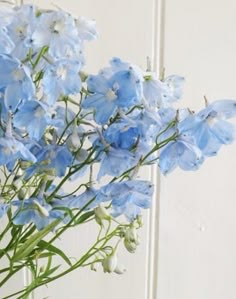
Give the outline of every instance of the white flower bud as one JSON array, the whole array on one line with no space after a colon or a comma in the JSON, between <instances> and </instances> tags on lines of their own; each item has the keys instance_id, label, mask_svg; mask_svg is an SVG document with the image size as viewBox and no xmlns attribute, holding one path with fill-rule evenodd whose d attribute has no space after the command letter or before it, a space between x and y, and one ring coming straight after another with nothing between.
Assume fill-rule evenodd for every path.
<instances>
[{"instance_id":1,"label":"white flower bud","mask_svg":"<svg viewBox=\"0 0 236 299\"><path fill-rule=\"evenodd\" d=\"M21 161L20 164L21 169L25 170L25 169L29 168L32 164L32 162L26 161Z\"/></svg>"},{"instance_id":2,"label":"white flower bud","mask_svg":"<svg viewBox=\"0 0 236 299\"><path fill-rule=\"evenodd\" d=\"M141 227L143 226L143 216L142 215L138 215L137 218L137 222L140 228Z\"/></svg>"},{"instance_id":3,"label":"white flower bud","mask_svg":"<svg viewBox=\"0 0 236 299\"><path fill-rule=\"evenodd\" d=\"M97 219L98 217L98 220L110 220L111 218L111 217L107 209L101 205L98 206L98 207L94 209L95 215Z\"/></svg>"},{"instance_id":4,"label":"white flower bud","mask_svg":"<svg viewBox=\"0 0 236 299\"><path fill-rule=\"evenodd\" d=\"M106 272L110 273L114 272L117 266L118 260L117 255L115 251L113 251L111 255L109 255L105 258L104 259L102 262L103 269L106 274Z\"/></svg>"},{"instance_id":5,"label":"white flower bud","mask_svg":"<svg viewBox=\"0 0 236 299\"><path fill-rule=\"evenodd\" d=\"M23 188L20 189L18 193L18 197L20 200L24 200L26 197L27 193L27 189L23 187Z\"/></svg>"},{"instance_id":6,"label":"white flower bud","mask_svg":"<svg viewBox=\"0 0 236 299\"><path fill-rule=\"evenodd\" d=\"M124 244L126 248L130 253L134 253L136 251L137 247L139 244L140 243L136 228L132 225L126 230L124 242Z\"/></svg>"},{"instance_id":7,"label":"white flower bud","mask_svg":"<svg viewBox=\"0 0 236 299\"><path fill-rule=\"evenodd\" d=\"M135 243L137 245L139 244L138 240L138 236L136 228L133 225L127 229L125 234L125 238L127 241Z\"/></svg>"},{"instance_id":8,"label":"white flower bud","mask_svg":"<svg viewBox=\"0 0 236 299\"><path fill-rule=\"evenodd\" d=\"M83 162L87 159L88 155L88 151L84 149L80 149L80 150L76 155L75 157L77 161L78 160L79 162Z\"/></svg>"},{"instance_id":9,"label":"white flower bud","mask_svg":"<svg viewBox=\"0 0 236 299\"><path fill-rule=\"evenodd\" d=\"M67 144L68 149L73 152L77 151L81 146L81 143L78 133L74 130L72 134L71 134L67 140L66 144Z\"/></svg>"},{"instance_id":10,"label":"white flower bud","mask_svg":"<svg viewBox=\"0 0 236 299\"><path fill-rule=\"evenodd\" d=\"M120 275L124 274L127 270L123 264L117 264L117 266L114 271L115 273Z\"/></svg>"},{"instance_id":11,"label":"white flower bud","mask_svg":"<svg viewBox=\"0 0 236 299\"><path fill-rule=\"evenodd\" d=\"M133 242L131 242L125 239L124 242L125 248L126 248L128 252L132 253L136 253L135 252L137 248L137 244Z\"/></svg>"},{"instance_id":12,"label":"white flower bud","mask_svg":"<svg viewBox=\"0 0 236 299\"><path fill-rule=\"evenodd\" d=\"M98 263L92 263L90 267L91 270L95 272L97 272L99 265Z\"/></svg>"}]
</instances>

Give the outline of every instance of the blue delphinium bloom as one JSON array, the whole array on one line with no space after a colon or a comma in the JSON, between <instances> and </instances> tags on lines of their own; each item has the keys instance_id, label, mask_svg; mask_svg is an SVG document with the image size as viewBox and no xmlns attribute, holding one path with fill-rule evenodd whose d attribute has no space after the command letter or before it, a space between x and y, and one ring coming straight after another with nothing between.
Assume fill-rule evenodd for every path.
<instances>
[{"instance_id":1,"label":"blue delphinium bloom","mask_svg":"<svg viewBox=\"0 0 236 299\"><path fill-rule=\"evenodd\" d=\"M5 165L18 159L26 160L27 161L32 161L33 163L37 162L35 157L27 148L24 144L17 140L13 137L8 136L6 137L1 137L0 140L0 165Z\"/></svg>"},{"instance_id":2,"label":"blue delphinium bloom","mask_svg":"<svg viewBox=\"0 0 236 299\"><path fill-rule=\"evenodd\" d=\"M50 145L45 145L41 150L37 150L38 152L36 155L37 159L37 163L27 169L26 176L27 177L31 177L35 172L39 173L43 173L48 171L58 177L61 177L65 175L67 168L68 167L72 164L73 158L72 154L71 153L67 148L66 146Z\"/></svg>"},{"instance_id":3,"label":"blue delphinium bloom","mask_svg":"<svg viewBox=\"0 0 236 299\"><path fill-rule=\"evenodd\" d=\"M98 33L96 28L96 24L95 20L92 20L88 18L80 16L78 19L75 19L75 23L78 31L78 35L81 40L93 40L97 38L98 37Z\"/></svg>"},{"instance_id":4,"label":"blue delphinium bloom","mask_svg":"<svg viewBox=\"0 0 236 299\"><path fill-rule=\"evenodd\" d=\"M63 199L65 200L55 200L53 201L53 205L55 208L58 207L65 207L71 209L83 209L88 210L97 207L100 202L100 201L97 197L98 193L99 195L99 190L94 189L96 188L90 187L92 188L87 188L84 192L79 195L69 196L70 197Z\"/></svg>"},{"instance_id":5,"label":"blue delphinium bloom","mask_svg":"<svg viewBox=\"0 0 236 299\"><path fill-rule=\"evenodd\" d=\"M33 197L34 198L30 198L23 201L14 201L13 204L14 205L18 207L13 217L13 223L16 225L24 225L33 223L39 231L40 230L41 230L52 222L53 220L58 219L63 219L63 215L60 211L56 211L52 210L52 206L46 202L43 198L39 198Z\"/></svg>"},{"instance_id":6,"label":"blue delphinium bloom","mask_svg":"<svg viewBox=\"0 0 236 299\"><path fill-rule=\"evenodd\" d=\"M6 108L14 112L17 107L22 101L31 99L35 93L35 87L31 78L29 69L25 66L21 64L21 63L18 59L14 58L9 55L2 54L0 57L0 89L5 88L5 99L4 97Z\"/></svg>"},{"instance_id":7,"label":"blue delphinium bloom","mask_svg":"<svg viewBox=\"0 0 236 299\"><path fill-rule=\"evenodd\" d=\"M167 107L169 106L178 100L182 97L183 89L184 78L179 76L174 75L167 77L164 81L158 80L154 74L152 74L148 76L147 75L143 84L144 96L149 105L153 107Z\"/></svg>"},{"instance_id":8,"label":"blue delphinium bloom","mask_svg":"<svg viewBox=\"0 0 236 299\"><path fill-rule=\"evenodd\" d=\"M110 117L114 115L118 108L126 109L140 103L142 96L142 83L139 74L138 75L132 67L114 71L112 67L109 71L102 71L99 75L95 76L89 76L87 81L88 89L92 94L85 99L83 103L83 107L87 109L92 107L95 111L95 118L96 122L100 124L104 124L108 121ZM126 64L123 65L126 67Z\"/></svg>"},{"instance_id":9,"label":"blue delphinium bloom","mask_svg":"<svg viewBox=\"0 0 236 299\"><path fill-rule=\"evenodd\" d=\"M162 173L165 174L169 173L174 170L178 166L184 170L197 170L204 161L204 157L200 149L196 146L194 138L187 136L183 135L178 136L176 141L172 141L167 144L160 152L159 162L159 166Z\"/></svg>"},{"instance_id":10,"label":"blue delphinium bloom","mask_svg":"<svg viewBox=\"0 0 236 299\"><path fill-rule=\"evenodd\" d=\"M77 61L59 60L54 64L46 69L43 80L43 84L44 92L46 96L46 101L48 105L54 105L57 100L58 100L60 96L67 95L71 95L79 93L81 89L81 80L79 75L79 71L81 67L81 63Z\"/></svg>"},{"instance_id":11,"label":"blue delphinium bloom","mask_svg":"<svg viewBox=\"0 0 236 299\"><path fill-rule=\"evenodd\" d=\"M67 52L76 52L78 47L80 47L80 42L76 25L73 17L66 13L62 11L56 11L52 12L48 11L49 12L44 12L38 17L37 22L37 26L35 30L32 35L32 43L35 49L39 49L45 46L49 46L49 54L56 58L60 58L67 57Z\"/></svg>"},{"instance_id":12,"label":"blue delphinium bloom","mask_svg":"<svg viewBox=\"0 0 236 299\"><path fill-rule=\"evenodd\" d=\"M15 47L15 45L11 38L9 37L5 28L3 27L4 28L0 28L0 53L3 54L10 54L13 50Z\"/></svg>"},{"instance_id":13,"label":"blue delphinium bloom","mask_svg":"<svg viewBox=\"0 0 236 299\"><path fill-rule=\"evenodd\" d=\"M49 114L47 112L47 107L40 102L35 100L31 100L33 101L28 101L21 105L14 116L13 122L15 127L19 129L26 129L30 137L36 140L40 139L44 133L47 126L47 125L51 123L51 119Z\"/></svg>"},{"instance_id":14,"label":"blue delphinium bloom","mask_svg":"<svg viewBox=\"0 0 236 299\"><path fill-rule=\"evenodd\" d=\"M1 28L5 28L11 23L13 18L14 18L15 14L14 8L13 10L12 7L8 7L4 6L6 7L1 7L0 16L0 26Z\"/></svg>"},{"instance_id":15,"label":"blue delphinium bloom","mask_svg":"<svg viewBox=\"0 0 236 299\"><path fill-rule=\"evenodd\" d=\"M10 206L10 205L6 203L1 203L0 201L0 218L2 218L7 212Z\"/></svg>"},{"instance_id":16,"label":"blue delphinium bloom","mask_svg":"<svg viewBox=\"0 0 236 299\"><path fill-rule=\"evenodd\" d=\"M14 17L8 26L6 27L9 35L14 42L15 46L11 54L15 57L21 60L26 58L26 57L28 53L30 47L31 49L31 36L35 28L36 24L36 14L35 7L31 5L22 5L24 6L16 7L15 10Z\"/></svg>"},{"instance_id":17,"label":"blue delphinium bloom","mask_svg":"<svg viewBox=\"0 0 236 299\"><path fill-rule=\"evenodd\" d=\"M111 147L111 148L102 154L100 164L101 162L100 169L98 175L98 179L106 175L115 176L113 177L118 177L125 172L133 167L138 163L137 158L134 154L127 150L121 149L115 149Z\"/></svg>"},{"instance_id":18,"label":"blue delphinium bloom","mask_svg":"<svg viewBox=\"0 0 236 299\"><path fill-rule=\"evenodd\" d=\"M150 182L146 181L138 180L131 180L127 181L109 184L101 188L101 192L106 200L111 200L112 208L113 211L112 214L115 217L122 215L122 214L126 216L130 221L134 220L137 216L141 214L142 209L150 208L152 199L153 191L153 186Z\"/></svg>"},{"instance_id":19,"label":"blue delphinium bloom","mask_svg":"<svg viewBox=\"0 0 236 299\"><path fill-rule=\"evenodd\" d=\"M181 130L187 134L191 135L195 138L197 146L199 147L205 156L211 156L216 155L222 144L228 144L232 143L235 139L236 135L236 129L234 125L226 120L236 115L236 101L230 100L220 100L212 103L195 115L194 113L188 117L180 124Z\"/></svg>"}]
</instances>

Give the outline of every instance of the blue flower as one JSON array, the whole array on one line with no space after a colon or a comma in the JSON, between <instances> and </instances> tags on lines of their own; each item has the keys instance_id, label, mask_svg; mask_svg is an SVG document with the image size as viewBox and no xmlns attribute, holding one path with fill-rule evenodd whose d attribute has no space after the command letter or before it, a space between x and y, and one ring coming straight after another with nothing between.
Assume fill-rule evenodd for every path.
<instances>
[{"instance_id":1,"label":"blue flower","mask_svg":"<svg viewBox=\"0 0 236 299\"><path fill-rule=\"evenodd\" d=\"M143 84L144 94L144 96L146 100L151 107L167 107L169 106L178 100L182 97L183 89L182 91L184 80L184 78L179 76L173 75L168 77L163 81L159 80L155 77L156 76L152 74L148 76L147 75Z\"/></svg>"},{"instance_id":2,"label":"blue flower","mask_svg":"<svg viewBox=\"0 0 236 299\"><path fill-rule=\"evenodd\" d=\"M201 150L205 156L211 156L216 155L222 144L228 144L232 143L235 139L236 135L236 130L234 125L226 120L236 115L236 101L230 100L220 100L214 102L201 111L195 115L193 114L188 117L180 124L181 130L187 134L194 136L197 145Z\"/></svg>"},{"instance_id":3,"label":"blue flower","mask_svg":"<svg viewBox=\"0 0 236 299\"><path fill-rule=\"evenodd\" d=\"M79 17L79 18L75 20L75 23L78 31L78 35L81 40L93 40L97 38L98 37L98 33L96 28L96 24L95 20L93 20L83 17Z\"/></svg>"},{"instance_id":4,"label":"blue flower","mask_svg":"<svg viewBox=\"0 0 236 299\"><path fill-rule=\"evenodd\" d=\"M15 45L11 39L8 35L5 29L6 28L1 28L0 31L0 53L3 54L10 54L14 48L15 46Z\"/></svg>"},{"instance_id":5,"label":"blue flower","mask_svg":"<svg viewBox=\"0 0 236 299\"><path fill-rule=\"evenodd\" d=\"M36 14L35 7L31 5L24 5L16 8L15 9L14 17L8 26L6 27L9 35L12 40L14 41L15 45L15 46L12 52L11 51L12 56L16 57L21 60L26 58L27 55L30 47L31 49L31 37L33 32L36 25Z\"/></svg>"},{"instance_id":6,"label":"blue flower","mask_svg":"<svg viewBox=\"0 0 236 299\"><path fill-rule=\"evenodd\" d=\"M66 13L62 11L47 11L49 12L44 12L38 17L37 22L37 26L35 30L32 35L32 43L35 48L39 49L45 46L49 46L49 53L52 57L59 58L67 57L69 52L76 52L78 47L80 47L80 42L76 25L73 17Z\"/></svg>"},{"instance_id":7,"label":"blue flower","mask_svg":"<svg viewBox=\"0 0 236 299\"><path fill-rule=\"evenodd\" d=\"M105 186L101 188L101 192L106 200L111 200L113 210L112 215L115 217L122 215L125 215L130 221L134 220L137 216L141 214L141 210L144 209L150 208L152 199L153 191L153 186L150 182L146 181L138 180L132 180L116 183L112 183Z\"/></svg>"},{"instance_id":8,"label":"blue flower","mask_svg":"<svg viewBox=\"0 0 236 299\"><path fill-rule=\"evenodd\" d=\"M52 210L52 206L47 203L46 202L43 198L33 198L35 197L22 201L16 201L12 204L18 207L13 217L13 223L16 225L24 225L33 223L39 231L40 230L41 230L50 224L53 220L58 219L63 219L64 215L60 211L56 211Z\"/></svg>"},{"instance_id":9,"label":"blue flower","mask_svg":"<svg viewBox=\"0 0 236 299\"><path fill-rule=\"evenodd\" d=\"M99 179L104 176L107 175L118 177L128 170L135 166L136 165L138 161L137 157L133 153L128 150L122 149L114 149L112 146L105 151L101 153L100 160L100 169L97 177L99 181Z\"/></svg>"},{"instance_id":10,"label":"blue flower","mask_svg":"<svg viewBox=\"0 0 236 299\"><path fill-rule=\"evenodd\" d=\"M9 205L9 204L4 203L0 203L0 218L2 218L7 212L10 206Z\"/></svg>"},{"instance_id":11,"label":"blue flower","mask_svg":"<svg viewBox=\"0 0 236 299\"><path fill-rule=\"evenodd\" d=\"M78 195L71 196L63 200L55 200L53 201L53 205L55 208L58 207L65 207L71 209L83 209L88 210L97 207L101 200L98 200L97 197L98 193L99 195L99 190L97 190L94 188L87 188L82 194Z\"/></svg>"},{"instance_id":12,"label":"blue flower","mask_svg":"<svg viewBox=\"0 0 236 299\"><path fill-rule=\"evenodd\" d=\"M51 173L58 177L61 177L65 175L67 168L67 167L71 166L73 159L73 157L69 150L68 150L66 146L50 145L46 145L48 146L44 146L40 151L39 149L36 155L37 159L37 163L27 169L26 176L28 178L32 176L35 172L40 173L45 173L49 172L51 175Z\"/></svg>"},{"instance_id":13,"label":"blue flower","mask_svg":"<svg viewBox=\"0 0 236 299\"><path fill-rule=\"evenodd\" d=\"M129 108L141 102L142 94L142 84L139 76L131 66L130 68L126 69L120 70L113 72L113 68L108 71L106 70L100 74L96 76L89 76L87 81L88 89L92 94L85 99L83 103L83 107L87 109L90 108L94 108L95 112L95 118L96 122L100 124L104 124L108 121L110 117L114 115L118 108L125 109Z\"/></svg>"},{"instance_id":14,"label":"blue flower","mask_svg":"<svg viewBox=\"0 0 236 299\"><path fill-rule=\"evenodd\" d=\"M79 93L81 89L81 80L79 75L79 71L81 67L81 63L77 61L59 60L54 64L46 69L43 80L43 85L45 96L46 101L48 105L54 105L57 100L58 100L60 96L67 95L71 95Z\"/></svg>"},{"instance_id":15,"label":"blue flower","mask_svg":"<svg viewBox=\"0 0 236 299\"><path fill-rule=\"evenodd\" d=\"M203 162L204 158L202 153L200 149L196 145L194 139L189 136L185 136L184 134L178 137L176 141L169 142L166 146L161 149L160 153L159 162L159 166L162 173L165 174L169 173L174 170L178 166L184 170L197 170Z\"/></svg>"},{"instance_id":16,"label":"blue flower","mask_svg":"<svg viewBox=\"0 0 236 299\"><path fill-rule=\"evenodd\" d=\"M26 129L29 134L30 138L32 138L36 140L39 140L42 136L47 126L47 125L51 123L51 119L47 112L47 107L45 107L42 103L38 101L32 100L33 101L28 101L21 105L14 116L13 123L14 121L14 126L21 130Z\"/></svg>"},{"instance_id":17,"label":"blue flower","mask_svg":"<svg viewBox=\"0 0 236 299\"><path fill-rule=\"evenodd\" d=\"M21 159L27 161L32 161L33 163L37 162L35 157L27 148L24 144L12 137L6 136L8 137L1 137L0 140L0 165L5 165L11 162L15 162L17 159Z\"/></svg>"},{"instance_id":18,"label":"blue flower","mask_svg":"<svg viewBox=\"0 0 236 299\"><path fill-rule=\"evenodd\" d=\"M28 100L34 97L35 91L35 87L31 78L29 69L25 66L23 66L19 60L8 55L2 54L0 56L0 89L5 88L5 96L4 98L6 107L10 110L15 111L18 105L23 101Z\"/></svg>"}]
</instances>

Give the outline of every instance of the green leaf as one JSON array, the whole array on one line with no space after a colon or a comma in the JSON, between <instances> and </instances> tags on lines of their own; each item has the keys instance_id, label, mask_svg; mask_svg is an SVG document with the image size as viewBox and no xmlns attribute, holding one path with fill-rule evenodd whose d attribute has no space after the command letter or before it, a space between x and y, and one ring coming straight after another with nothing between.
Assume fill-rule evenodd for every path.
<instances>
[{"instance_id":1,"label":"green leaf","mask_svg":"<svg viewBox=\"0 0 236 299\"><path fill-rule=\"evenodd\" d=\"M87 212L83 214L76 220L75 219L75 224L77 225L81 224L93 216L94 216L94 211L90 211L88 212Z\"/></svg>"},{"instance_id":2,"label":"green leaf","mask_svg":"<svg viewBox=\"0 0 236 299\"><path fill-rule=\"evenodd\" d=\"M38 243L38 247L43 250L46 250L50 252L54 253L58 255L70 266L72 266L72 265L70 260L63 251L51 244L43 240L42 240Z\"/></svg>"},{"instance_id":3,"label":"green leaf","mask_svg":"<svg viewBox=\"0 0 236 299\"><path fill-rule=\"evenodd\" d=\"M23 259L29 255L43 238L52 231L52 229L56 227L61 221L62 220L56 220L50 224L41 231L38 232L29 238L19 249L15 254L12 259L13 262L19 261L19 260Z\"/></svg>"},{"instance_id":4,"label":"green leaf","mask_svg":"<svg viewBox=\"0 0 236 299\"><path fill-rule=\"evenodd\" d=\"M45 278L50 277L50 275L57 271L60 266L59 264L58 266L56 266L47 271L46 271L39 277L41 278Z\"/></svg>"}]
</instances>

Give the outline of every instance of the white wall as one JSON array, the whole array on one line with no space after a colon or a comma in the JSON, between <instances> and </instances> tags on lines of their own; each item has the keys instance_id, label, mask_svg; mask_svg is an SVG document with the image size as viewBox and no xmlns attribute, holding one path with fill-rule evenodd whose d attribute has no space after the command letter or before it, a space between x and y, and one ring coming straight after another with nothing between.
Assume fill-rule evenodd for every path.
<instances>
[{"instance_id":1,"label":"white wall","mask_svg":"<svg viewBox=\"0 0 236 299\"><path fill-rule=\"evenodd\" d=\"M235 174L236 164L236 145L223 148L217 157L209 159L197 173L185 173L181 171L177 171L162 180L161 192L159 266L158 299L236 299L236 216ZM204 106L203 94L211 101L225 97L236 99L236 78L235 74L236 64L236 36L235 32L236 20L236 2L232 0L177 0L166 0L165 59L166 72L182 74L186 77L184 104L189 105L194 109Z\"/></svg>"}]
</instances>

